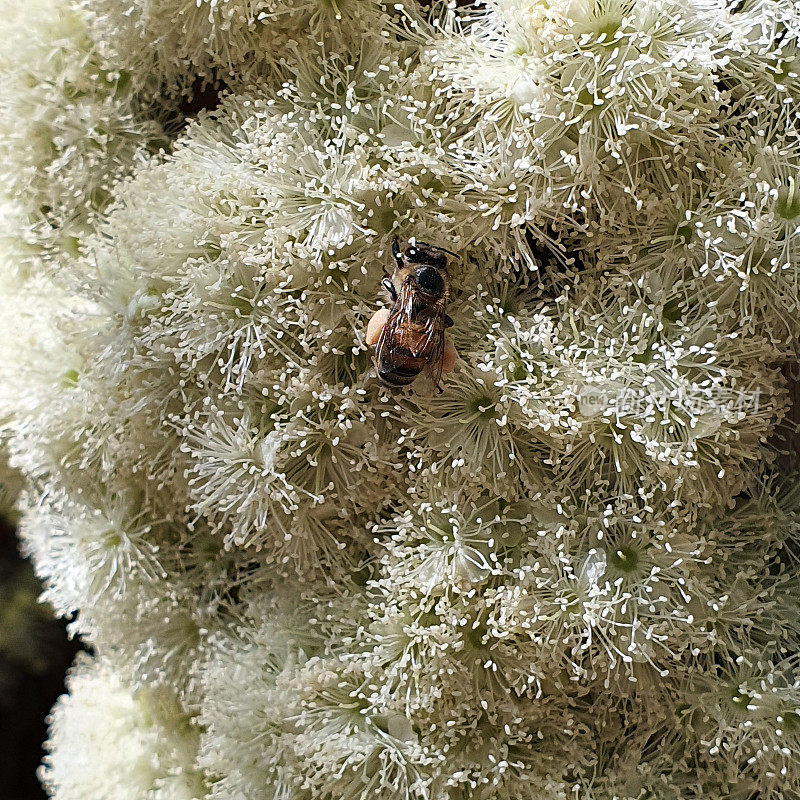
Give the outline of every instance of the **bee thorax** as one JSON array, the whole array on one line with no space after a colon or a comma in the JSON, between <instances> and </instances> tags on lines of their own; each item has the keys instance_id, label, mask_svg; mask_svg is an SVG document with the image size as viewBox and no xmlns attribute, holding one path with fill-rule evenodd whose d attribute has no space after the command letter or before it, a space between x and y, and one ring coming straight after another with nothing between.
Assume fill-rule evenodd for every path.
<instances>
[{"instance_id":1,"label":"bee thorax","mask_svg":"<svg viewBox=\"0 0 800 800\"><path fill-rule=\"evenodd\" d=\"M444 292L445 288L445 282L439 270L431 266L421 266L415 272L415 280L419 289L429 295L441 296Z\"/></svg>"}]
</instances>

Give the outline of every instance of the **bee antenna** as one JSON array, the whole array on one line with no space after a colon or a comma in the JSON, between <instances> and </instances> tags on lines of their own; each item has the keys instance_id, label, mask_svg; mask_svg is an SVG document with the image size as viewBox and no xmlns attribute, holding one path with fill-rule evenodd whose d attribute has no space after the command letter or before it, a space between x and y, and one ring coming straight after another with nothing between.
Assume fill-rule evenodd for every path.
<instances>
[{"instance_id":1,"label":"bee antenna","mask_svg":"<svg viewBox=\"0 0 800 800\"><path fill-rule=\"evenodd\" d=\"M394 257L398 264L402 264L402 255L401 251L397 237L394 237L392 244L392 250Z\"/></svg>"},{"instance_id":2,"label":"bee antenna","mask_svg":"<svg viewBox=\"0 0 800 800\"><path fill-rule=\"evenodd\" d=\"M461 261L461 256L446 248L440 247L436 245L432 245L426 242L416 241L417 245L428 247L447 253L452 256Z\"/></svg>"},{"instance_id":3,"label":"bee antenna","mask_svg":"<svg viewBox=\"0 0 800 800\"><path fill-rule=\"evenodd\" d=\"M444 248L438 248L444 252L445 252L459 260L459 261L462 260L460 256L452 251L448 249Z\"/></svg>"}]
</instances>

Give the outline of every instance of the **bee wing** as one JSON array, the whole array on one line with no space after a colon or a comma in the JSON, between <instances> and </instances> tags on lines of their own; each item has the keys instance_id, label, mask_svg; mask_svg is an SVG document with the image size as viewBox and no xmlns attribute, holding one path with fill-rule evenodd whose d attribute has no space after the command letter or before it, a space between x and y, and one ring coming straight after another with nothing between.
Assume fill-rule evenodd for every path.
<instances>
[{"instance_id":1,"label":"bee wing","mask_svg":"<svg viewBox=\"0 0 800 800\"><path fill-rule=\"evenodd\" d=\"M397 299L381 332L376 348L376 360L380 365L381 359L402 345L412 344L406 341L409 337L408 332L411 328L413 309L413 290L409 284L404 283L399 292Z\"/></svg>"},{"instance_id":2,"label":"bee wing","mask_svg":"<svg viewBox=\"0 0 800 800\"><path fill-rule=\"evenodd\" d=\"M417 315L409 325L402 327L400 340L403 346L410 350L415 357L423 359L426 363L426 371L438 390L441 376L444 351L445 313L445 304L443 300L426 306L424 315ZM409 309L412 307L409 301Z\"/></svg>"},{"instance_id":3,"label":"bee wing","mask_svg":"<svg viewBox=\"0 0 800 800\"><path fill-rule=\"evenodd\" d=\"M440 391L440 382L442 373L445 338L445 322L444 303L438 303L431 311L422 345L424 355L428 364L427 371L436 389Z\"/></svg>"},{"instance_id":4,"label":"bee wing","mask_svg":"<svg viewBox=\"0 0 800 800\"><path fill-rule=\"evenodd\" d=\"M444 302L435 303L426 308L424 315L414 313L415 292L410 284L403 284L395 304L381 332L376 349L376 359L378 364L387 356L399 350L405 350L416 358L424 359L427 365L427 370L438 389L442 368L445 323Z\"/></svg>"}]
</instances>

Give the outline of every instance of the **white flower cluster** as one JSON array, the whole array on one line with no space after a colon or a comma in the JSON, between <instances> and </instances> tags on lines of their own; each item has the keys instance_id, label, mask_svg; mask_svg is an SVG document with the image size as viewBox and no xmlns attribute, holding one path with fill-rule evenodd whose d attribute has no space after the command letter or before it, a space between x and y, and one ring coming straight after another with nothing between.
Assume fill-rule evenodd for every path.
<instances>
[{"instance_id":1,"label":"white flower cluster","mask_svg":"<svg viewBox=\"0 0 800 800\"><path fill-rule=\"evenodd\" d=\"M55 711L42 780L54 799L369 800L792 800L800 795L800 495L793 446L791 391L800 338L800 3L783 0L493 0L472 6L372 0L40 0L16 13L0 111L5 201L0 309L0 433L12 467L23 472L21 539L46 585L45 597L97 654L80 660ZM437 394L421 380L399 392L380 385L364 335L396 237L427 241L455 252L448 309L458 361ZM223 102L182 129L158 124L182 93L203 82L222 85Z\"/></svg>"},{"instance_id":2,"label":"white flower cluster","mask_svg":"<svg viewBox=\"0 0 800 800\"><path fill-rule=\"evenodd\" d=\"M56 249L76 255L89 220L109 203L112 181L131 170L139 153L166 143L159 120L136 114L144 105L136 96L131 75L104 61L89 39L88 16L67 0L33 0L22 4L12 0L0 0L4 48L0 51L0 73L3 88L0 98L0 236L3 246L0 257L4 285L8 278L34 270Z\"/></svg>"}]
</instances>

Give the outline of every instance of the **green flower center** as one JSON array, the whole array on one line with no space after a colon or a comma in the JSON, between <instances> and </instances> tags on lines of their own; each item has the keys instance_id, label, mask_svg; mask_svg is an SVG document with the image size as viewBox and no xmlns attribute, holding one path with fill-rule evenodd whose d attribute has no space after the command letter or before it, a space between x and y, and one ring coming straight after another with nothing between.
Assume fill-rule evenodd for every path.
<instances>
[{"instance_id":1,"label":"green flower center","mask_svg":"<svg viewBox=\"0 0 800 800\"><path fill-rule=\"evenodd\" d=\"M611 19L597 29L598 39L603 36L605 37L602 42L603 46L610 47L615 45L616 41L614 37L615 33L619 30L621 23L619 20Z\"/></svg>"},{"instance_id":2,"label":"green flower center","mask_svg":"<svg viewBox=\"0 0 800 800\"><path fill-rule=\"evenodd\" d=\"M329 266L325 271L322 279L323 285L331 285L343 290L346 287L348 279L346 272L334 266Z\"/></svg>"},{"instance_id":3,"label":"green flower center","mask_svg":"<svg viewBox=\"0 0 800 800\"><path fill-rule=\"evenodd\" d=\"M564 593L562 597L563 609L570 617L578 616L583 610L583 604L575 592L570 591Z\"/></svg>"},{"instance_id":4,"label":"green flower center","mask_svg":"<svg viewBox=\"0 0 800 800\"><path fill-rule=\"evenodd\" d=\"M111 196L110 192L100 187L95 187L90 193L89 198L92 209L98 211L103 209L109 204Z\"/></svg>"},{"instance_id":5,"label":"green flower center","mask_svg":"<svg viewBox=\"0 0 800 800\"><path fill-rule=\"evenodd\" d=\"M487 395L482 395L468 401L468 409L471 415L475 415L483 419L495 419L497 416L495 405L496 401Z\"/></svg>"},{"instance_id":6,"label":"green flower center","mask_svg":"<svg viewBox=\"0 0 800 800\"><path fill-rule=\"evenodd\" d=\"M742 692L738 686L730 688L730 701L733 708L742 713L748 713L747 705L752 702L752 698L750 694L746 692Z\"/></svg>"},{"instance_id":7,"label":"green flower center","mask_svg":"<svg viewBox=\"0 0 800 800\"><path fill-rule=\"evenodd\" d=\"M681 316L680 302L676 299L673 299L664 304L662 315L664 319L672 323L676 322Z\"/></svg>"},{"instance_id":8,"label":"green flower center","mask_svg":"<svg viewBox=\"0 0 800 800\"><path fill-rule=\"evenodd\" d=\"M471 626L467 628L464 638L471 648L480 651L486 649L486 645L483 640L486 630L481 624L476 628Z\"/></svg>"},{"instance_id":9,"label":"green flower center","mask_svg":"<svg viewBox=\"0 0 800 800\"><path fill-rule=\"evenodd\" d=\"M782 186L778 189L778 193L775 205L775 212L782 218L786 220L793 220L800 215L800 185L797 184L794 177L789 177L787 182L789 186Z\"/></svg>"},{"instance_id":10,"label":"green flower center","mask_svg":"<svg viewBox=\"0 0 800 800\"><path fill-rule=\"evenodd\" d=\"M772 75L773 81L777 84L784 84L789 77L791 72L795 71L793 62L786 60L778 60L772 71Z\"/></svg>"},{"instance_id":11,"label":"green flower center","mask_svg":"<svg viewBox=\"0 0 800 800\"><path fill-rule=\"evenodd\" d=\"M202 254L205 259L211 262L216 261L220 256L222 252L221 245L217 242L211 241L203 244L202 249Z\"/></svg>"},{"instance_id":12,"label":"green flower center","mask_svg":"<svg viewBox=\"0 0 800 800\"><path fill-rule=\"evenodd\" d=\"M630 547L623 547L611 551L607 555L609 563L618 571L626 573L630 573L634 571L639 563L639 555L637 551Z\"/></svg>"},{"instance_id":13,"label":"green flower center","mask_svg":"<svg viewBox=\"0 0 800 800\"><path fill-rule=\"evenodd\" d=\"M781 728L786 732L794 734L800 732L800 712L793 710L782 714Z\"/></svg>"},{"instance_id":14,"label":"green flower center","mask_svg":"<svg viewBox=\"0 0 800 800\"><path fill-rule=\"evenodd\" d=\"M652 346L648 346L644 351L634 354L631 358L632 362L641 364L645 364L653 362L654 350Z\"/></svg>"},{"instance_id":15,"label":"green flower center","mask_svg":"<svg viewBox=\"0 0 800 800\"><path fill-rule=\"evenodd\" d=\"M695 231L694 226L687 222L681 225L678 225L675 230L675 236L684 244L689 244L693 239Z\"/></svg>"},{"instance_id":16,"label":"green flower center","mask_svg":"<svg viewBox=\"0 0 800 800\"><path fill-rule=\"evenodd\" d=\"M119 547L122 542L122 537L118 531L114 529L109 529L103 533L102 539L106 547L113 549Z\"/></svg>"},{"instance_id":17,"label":"green flower center","mask_svg":"<svg viewBox=\"0 0 800 800\"><path fill-rule=\"evenodd\" d=\"M427 529L434 539L446 542L450 542L455 540L455 527L453 523L443 515L439 514L433 514L428 519L426 525Z\"/></svg>"},{"instance_id":18,"label":"green flower center","mask_svg":"<svg viewBox=\"0 0 800 800\"><path fill-rule=\"evenodd\" d=\"M579 107L576 112L584 118L595 118L599 116L603 108L604 103L602 90L598 90L595 93L588 89L583 89L578 94L576 100Z\"/></svg>"},{"instance_id":19,"label":"green flower center","mask_svg":"<svg viewBox=\"0 0 800 800\"><path fill-rule=\"evenodd\" d=\"M63 373L61 380L61 388L74 388L78 385L79 375L78 371L74 369L70 369Z\"/></svg>"},{"instance_id":20,"label":"green flower center","mask_svg":"<svg viewBox=\"0 0 800 800\"><path fill-rule=\"evenodd\" d=\"M253 313L254 307L253 302L247 298L239 295L235 295L230 297L230 306L234 312L243 317L247 317Z\"/></svg>"},{"instance_id":21,"label":"green flower center","mask_svg":"<svg viewBox=\"0 0 800 800\"><path fill-rule=\"evenodd\" d=\"M528 375L528 371L525 366L521 361L513 361L511 364L507 372L509 380L514 381L520 381L525 379Z\"/></svg>"}]
</instances>

